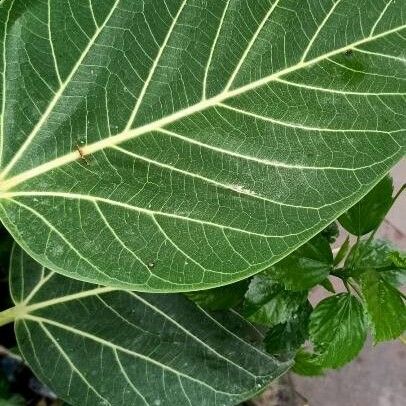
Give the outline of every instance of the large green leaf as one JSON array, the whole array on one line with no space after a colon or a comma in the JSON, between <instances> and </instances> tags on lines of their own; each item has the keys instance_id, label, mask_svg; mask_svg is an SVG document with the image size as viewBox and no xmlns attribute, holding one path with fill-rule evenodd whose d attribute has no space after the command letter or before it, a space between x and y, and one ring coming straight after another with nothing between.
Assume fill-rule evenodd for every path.
<instances>
[{"instance_id":1,"label":"large green leaf","mask_svg":"<svg viewBox=\"0 0 406 406\"><path fill-rule=\"evenodd\" d=\"M73 405L171 405L235 405L259 392L273 379L287 370L291 362L281 363L253 345L259 338L258 331L234 312L209 313L198 307L181 295L143 294L92 285L66 278L43 268L20 249L16 248L13 253L11 267L11 288L13 297L17 305L16 335L22 355L40 379L54 389L58 395Z\"/></svg>"},{"instance_id":2,"label":"large green leaf","mask_svg":"<svg viewBox=\"0 0 406 406\"><path fill-rule=\"evenodd\" d=\"M373 0L307 0L223 0L213 1L191 0L73 0L47 1L3 0L0 7L1 137L0 218L16 239L41 264L57 272L86 281L150 291L180 291L213 287L239 280L270 266L305 242L366 194L404 153L406 141L405 91L406 1Z\"/></svg>"}]
</instances>

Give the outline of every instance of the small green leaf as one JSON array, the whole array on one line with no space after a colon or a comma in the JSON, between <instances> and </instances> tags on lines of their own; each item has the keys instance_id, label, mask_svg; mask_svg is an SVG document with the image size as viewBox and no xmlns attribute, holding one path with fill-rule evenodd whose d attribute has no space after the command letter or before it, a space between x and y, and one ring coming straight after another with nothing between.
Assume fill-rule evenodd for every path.
<instances>
[{"instance_id":1,"label":"small green leaf","mask_svg":"<svg viewBox=\"0 0 406 406\"><path fill-rule=\"evenodd\" d=\"M389 254L389 259L397 268L406 269L406 253L403 253L395 251Z\"/></svg>"},{"instance_id":2,"label":"small green leaf","mask_svg":"<svg viewBox=\"0 0 406 406\"><path fill-rule=\"evenodd\" d=\"M335 294L335 290L333 285L329 279L327 278L321 282L320 283L321 286L329 292Z\"/></svg>"},{"instance_id":3,"label":"small green leaf","mask_svg":"<svg viewBox=\"0 0 406 406\"><path fill-rule=\"evenodd\" d=\"M382 273L382 278L390 284L396 288L399 288L406 285L406 269L395 269L383 272Z\"/></svg>"},{"instance_id":4,"label":"small green leaf","mask_svg":"<svg viewBox=\"0 0 406 406\"><path fill-rule=\"evenodd\" d=\"M380 272L385 280L394 286L398 287L406 284L406 268L403 261L405 254L404 252L400 252L387 241L383 240L375 240L368 243L361 241L357 249L354 247L347 258L346 265L352 264L352 262L356 264L356 268L351 271L351 276L358 278L364 270L374 269Z\"/></svg>"},{"instance_id":5,"label":"small green leaf","mask_svg":"<svg viewBox=\"0 0 406 406\"><path fill-rule=\"evenodd\" d=\"M243 309L243 313L245 317L254 322L267 326L273 326L277 324L286 322L296 313L298 309L307 299L307 291L297 292L286 291L281 284L276 283L265 274L263 274L253 278L246 294Z\"/></svg>"},{"instance_id":6,"label":"small green leaf","mask_svg":"<svg viewBox=\"0 0 406 406\"><path fill-rule=\"evenodd\" d=\"M348 252L350 247L350 240L348 235L346 239L344 242L341 246L339 250L334 259L333 265L335 266L339 265L342 260L344 259Z\"/></svg>"},{"instance_id":7,"label":"small green leaf","mask_svg":"<svg viewBox=\"0 0 406 406\"><path fill-rule=\"evenodd\" d=\"M337 222L334 221L323 230L319 233L322 237L326 238L327 241L331 244L336 241L337 238L339 234L339 228Z\"/></svg>"},{"instance_id":8,"label":"small green leaf","mask_svg":"<svg viewBox=\"0 0 406 406\"><path fill-rule=\"evenodd\" d=\"M341 225L348 231L354 235L360 236L368 233L376 228L382 221L392 204L393 200L392 196L393 192L393 186L392 179L387 175L383 180L376 185L367 195L341 216L338 219Z\"/></svg>"},{"instance_id":9,"label":"small green leaf","mask_svg":"<svg viewBox=\"0 0 406 406\"><path fill-rule=\"evenodd\" d=\"M399 292L385 280L383 279L381 274L372 269L363 273L361 277L361 286L367 309L369 315L373 326L375 343L396 338L400 336L406 329L406 306Z\"/></svg>"},{"instance_id":10,"label":"small green leaf","mask_svg":"<svg viewBox=\"0 0 406 406\"><path fill-rule=\"evenodd\" d=\"M266 350L273 355L288 357L292 355L305 341L308 337L308 328L310 315L313 310L312 305L308 301L302 305L294 316L286 322L274 326L267 333L264 341Z\"/></svg>"},{"instance_id":11,"label":"small green leaf","mask_svg":"<svg viewBox=\"0 0 406 406\"><path fill-rule=\"evenodd\" d=\"M373 240L368 245L365 241L360 242L359 251L362 255L362 257L359 261L358 266L364 268L373 268L375 269L393 267L393 269L398 267L393 260L394 256L398 255L399 261L403 253L399 253L397 249L388 241L382 240Z\"/></svg>"},{"instance_id":12,"label":"small green leaf","mask_svg":"<svg viewBox=\"0 0 406 406\"><path fill-rule=\"evenodd\" d=\"M315 351L319 354L318 358L318 363L324 367L337 368L342 366L354 358L359 352L363 346L366 336L366 327L364 311L362 306L358 299L350 294L346 293L342 293L328 298L320 302L311 314L309 328L310 338L315 347Z\"/></svg>"},{"instance_id":13,"label":"small green leaf","mask_svg":"<svg viewBox=\"0 0 406 406\"><path fill-rule=\"evenodd\" d=\"M207 290L188 292L184 293L186 297L202 307L211 310L222 310L229 309L241 303L244 298L244 295L248 288L249 284L249 279L246 279L237 283Z\"/></svg>"},{"instance_id":14,"label":"small green leaf","mask_svg":"<svg viewBox=\"0 0 406 406\"><path fill-rule=\"evenodd\" d=\"M305 350L301 348L297 353L295 357L295 363L293 367L292 366L292 371L300 375L309 376L319 376L323 374L323 367L318 364L316 355Z\"/></svg>"},{"instance_id":15,"label":"small green leaf","mask_svg":"<svg viewBox=\"0 0 406 406\"><path fill-rule=\"evenodd\" d=\"M322 235L317 235L293 253L269 269L268 274L272 279L284 285L286 289L295 291L306 290L320 283L327 278L332 268L333 258L330 246L326 239Z\"/></svg>"}]
</instances>

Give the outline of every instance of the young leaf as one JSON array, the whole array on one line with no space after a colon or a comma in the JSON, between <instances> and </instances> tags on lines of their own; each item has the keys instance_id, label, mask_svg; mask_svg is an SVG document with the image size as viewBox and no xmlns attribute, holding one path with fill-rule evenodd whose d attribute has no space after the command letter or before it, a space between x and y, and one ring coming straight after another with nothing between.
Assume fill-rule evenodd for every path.
<instances>
[{"instance_id":1,"label":"young leaf","mask_svg":"<svg viewBox=\"0 0 406 406\"><path fill-rule=\"evenodd\" d=\"M389 254L388 259L398 268L402 269L406 269L406 253L396 252L398 251L394 251Z\"/></svg>"},{"instance_id":2,"label":"young leaf","mask_svg":"<svg viewBox=\"0 0 406 406\"><path fill-rule=\"evenodd\" d=\"M328 241L322 235L318 235L305 244L293 253L272 267L267 273L276 281L284 285L286 289L290 290L299 291L308 289L320 283L328 277L333 265L333 255Z\"/></svg>"},{"instance_id":3,"label":"young leaf","mask_svg":"<svg viewBox=\"0 0 406 406\"><path fill-rule=\"evenodd\" d=\"M185 293L185 296L200 306L212 310L222 310L229 309L241 303L248 288L249 284L249 279L248 279L229 285L213 289L189 292Z\"/></svg>"},{"instance_id":4,"label":"young leaf","mask_svg":"<svg viewBox=\"0 0 406 406\"><path fill-rule=\"evenodd\" d=\"M298 348L303 344L308 337L308 327L310 315L313 309L310 303L308 302L302 304L295 315L290 319L284 323L278 324L271 328L267 333L264 341L266 350L273 355L288 357L295 353Z\"/></svg>"},{"instance_id":5,"label":"young leaf","mask_svg":"<svg viewBox=\"0 0 406 406\"><path fill-rule=\"evenodd\" d=\"M382 274L372 269L365 272L361 275L361 284L362 292L366 305L367 310L373 326L375 342L379 342L393 339L399 337L406 329L406 306L400 293L395 288L382 278Z\"/></svg>"},{"instance_id":6,"label":"young leaf","mask_svg":"<svg viewBox=\"0 0 406 406\"><path fill-rule=\"evenodd\" d=\"M281 323L283 323L292 318L302 304L306 301L308 292L307 291L293 292L285 290L282 285L276 283L265 275L256 276L252 279L248 290L246 294L243 309L243 313L246 318L256 323L268 326L272 326Z\"/></svg>"},{"instance_id":7,"label":"young leaf","mask_svg":"<svg viewBox=\"0 0 406 406\"><path fill-rule=\"evenodd\" d=\"M20 248L13 251L11 267L12 279L12 293L17 305L16 335L22 355L35 373L61 397L73 405L219 405L234 405L252 396L289 368L291 362L279 362L251 344L259 334L253 327L234 312L209 313L196 306L181 295L143 294L92 285L69 279L49 271L36 264Z\"/></svg>"},{"instance_id":8,"label":"young leaf","mask_svg":"<svg viewBox=\"0 0 406 406\"><path fill-rule=\"evenodd\" d=\"M360 236L368 233L375 229L381 222L385 216L392 204L393 184L392 179L387 175L383 180L374 187L368 194L352 207L338 219L342 226L353 235Z\"/></svg>"},{"instance_id":9,"label":"young leaf","mask_svg":"<svg viewBox=\"0 0 406 406\"><path fill-rule=\"evenodd\" d=\"M301 349L296 353L294 366L292 367L292 371L300 375L307 376L319 376L323 374L323 367L318 364L318 357L314 354L310 353L303 349Z\"/></svg>"},{"instance_id":10,"label":"young leaf","mask_svg":"<svg viewBox=\"0 0 406 406\"><path fill-rule=\"evenodd\" d=\"M392 263L390 256L395 250L389 241L379 240L373 240L368 243L365 241L360 241L357 249L354 248L350 254L348 261L351 262L354 255L357 255L357 264L356 264L359 268L366 269L374 268L375 269L386 268L392 266L395 268Z\"/></svg>"},{"instance_id":11,"label":"young leaf","mask_svg":"<svg viewBox=\"0 0 406 406\"><path fill-rule=\"evenodd\" d=\"M353 248L348 257L346 263L356 262L356 269L352 270L352 274L354 277L358 277L366 270L375 269L381 273L382 278L383 278L394 286L401 286L406 284L406 268L403 263L402 260L404 253L399 251L387 241L383 240L374 240L367 244L363 241L360 242L358 248Z\"/></svg>"},{"instance_id":12,"label":"young leaf","mask_svg":"<svg viewBox=\"0 0 406 406\"><path fill-rule=\"evenodd\" d=\"M183 291L212 288L238 281L270 267L316 234L367 193L404 154L406 142L404 102L406 79L404 61L406 12L404 1L383 2L328 1L321 8L319 0L297 1L248 1L138 0L46 1L1 0L0 8L0 218L21 246L45 267L79 280L117 287L153 292Z\"/></svg>"},{"instance_id":13,"label":"young leaf","mask_svg":"<svg viewBox=\"0 0 406 406\"><path fill-rule=\"evenodd\" d=\"M342 366L353 359L359 352L362 348L366 337L366 325L363 307L356 297L348 293L343 293L325 299L318 304L310 316L309 332L311 340L315 347L315 351L319 354L316 362L326 368L337 368Z\"/></svg>"},{"instance_id":14,"label":"young leaf","mask_svg":"<svg viewBox=\"0 0 406 406\"><path fill-rule=\"evenodd\" d=\"M344 259L348 252L350 247L350 240L348 235L344 242L341 246L334 259L333 265L335 266L339 265L342 260Z\"/></svg>"}]
</instances>

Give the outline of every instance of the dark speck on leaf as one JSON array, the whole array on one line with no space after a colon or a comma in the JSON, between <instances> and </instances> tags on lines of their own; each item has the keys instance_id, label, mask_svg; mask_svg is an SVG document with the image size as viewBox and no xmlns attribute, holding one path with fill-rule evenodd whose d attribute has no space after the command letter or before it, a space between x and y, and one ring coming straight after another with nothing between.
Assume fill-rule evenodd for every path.
<instances>
[{"instance_id":1,"label":"dark speck on leaf","mask_svg":"<svg viewBox=\"0 0 406 406\"><path fill-rule=\"evenodd\" d=\"M348 56L352 56L353 52L351 49L349 49L345 51L345 55Z\"/></svg>"}]
</instances>

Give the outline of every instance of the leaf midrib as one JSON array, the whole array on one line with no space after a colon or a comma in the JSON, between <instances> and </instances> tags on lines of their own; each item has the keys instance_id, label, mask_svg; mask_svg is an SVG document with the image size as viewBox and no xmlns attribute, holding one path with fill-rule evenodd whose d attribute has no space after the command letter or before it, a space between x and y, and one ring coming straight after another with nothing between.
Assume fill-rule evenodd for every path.
<instances>
[{"instance_id":1,"label":"leaf midrib","mask_svg":"<svg viewBox=\"0 0 406 406\"><path fill-rule=\"evenodd\" d=\"M15 320L21 320L25 319L29 316L34 316L30 313L56 305L83 299L89 297L98 297L101 295L108 293L126 293L133 297L137 300L142 302L164 317L173 320L157 307L152 305L147 301L134 292L126 289L111 287L100 286L95 288L81 291L67 295L59 296L55 298L46 300L40 302L29 304L29 300L32 300L35 295L52 277L58 275L54 272L50 272L47 277L39 281L34 287L23 302L16 303L14 312ZM243 342L257 352L263 354L261 350L247 342L243 341L239 336L226 328L201 307L200 306L196 306L203 314L222 329L235 338ZM241 317L238 313L233 311L230 309L229 311ZM256 327L252 325L252 328L256 330ZM247 320L243 319L244 321L250 324ZM258 335L263 334L258 331ZM179 327L184 330L183 326ZM176 321L176 325L180 325Z\"/></svg>"},{"instance_id":2,"label":"leaf midrib","mask_svg":"<svg viewBox=\"0 0 406 406\"><path fill-rule=\"evenodd\" d=\"M231 90L226 90L211 98L203 100L196 104L155 121L134 129L127 130L99 141L81 147L81 151L74 151L16 175L8 179L5 177L22 155L21 148L0 175L0 191L5 192L22 183L30 179L74 161L81 158L81 154L85 155L89 155L109 147L117 145L135 138L144 134L158 130L168 125L193 114L201 112L211 107L218 106L226 100L267 84L283 76L298 70L312 65L360 45L365 44L377 39L396 32L406 28L406 24L384 32L368 37L327 53L305 62L300 62L290 67L248 84ZM29 146L24 143L24 150ZM52 102L55 106L57 100ZM336 130L331 129L332 133Z\"/></svg>"}]
</instances>

